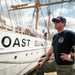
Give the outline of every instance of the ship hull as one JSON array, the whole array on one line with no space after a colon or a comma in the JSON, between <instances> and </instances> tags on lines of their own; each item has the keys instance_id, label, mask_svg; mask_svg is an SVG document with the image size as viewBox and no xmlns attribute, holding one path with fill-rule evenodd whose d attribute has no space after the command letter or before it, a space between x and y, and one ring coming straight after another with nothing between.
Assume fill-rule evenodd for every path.
<instances>
[{"instance_id":1,"label":"ship hull","mask_svg":"<svg viewBox=\"0 0 75 75\"><path fill-rule=\"evenodd\" d=\"M11 31L3 30L1 28L0 32L1 36L0 34L0 75L22 75L26 73L35 67L38 62L43 55L47 52L50 46L50 43L52 42L43 39L41 38L30 36L24 34L16 33Z\"/></svg>"}]
</instances>

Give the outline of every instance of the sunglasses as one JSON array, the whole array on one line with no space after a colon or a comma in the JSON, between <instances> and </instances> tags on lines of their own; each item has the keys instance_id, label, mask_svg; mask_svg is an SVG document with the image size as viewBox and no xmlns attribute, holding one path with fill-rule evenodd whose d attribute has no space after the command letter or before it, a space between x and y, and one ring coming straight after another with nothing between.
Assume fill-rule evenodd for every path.
<instances>
[{"instance_id":1,"label":"sunglasses","mask_svg":"<svg viewBox=\"0 0 75 75\"><path fill-rule=\"evenodd\" d=\"M62 21L57 20L53 23L58 23Z\"/></svg>"}]
</instances>

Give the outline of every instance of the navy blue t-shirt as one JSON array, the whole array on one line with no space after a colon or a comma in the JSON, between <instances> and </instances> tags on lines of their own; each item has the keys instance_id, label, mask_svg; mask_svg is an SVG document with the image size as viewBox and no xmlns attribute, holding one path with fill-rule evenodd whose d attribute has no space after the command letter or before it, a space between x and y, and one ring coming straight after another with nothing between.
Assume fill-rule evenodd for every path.
<instances>
[{"instance_id":1,"label":"navy blue t-shirt","mask_svg":"<svg viewBox=\"0 0 75 75\"><path fill-rule=\"evenodd\" d=\"M54 56L57 63L57 64L62 65L66 65L74 63L72 61L62 60L60 57L62 52L63 53L69 54L72 50L72 46L75 45L75 32L68 30L64 30L63 32L59 33L56 34L53 38L52 45L54 49Z\"/></svg>"}]
</instances>

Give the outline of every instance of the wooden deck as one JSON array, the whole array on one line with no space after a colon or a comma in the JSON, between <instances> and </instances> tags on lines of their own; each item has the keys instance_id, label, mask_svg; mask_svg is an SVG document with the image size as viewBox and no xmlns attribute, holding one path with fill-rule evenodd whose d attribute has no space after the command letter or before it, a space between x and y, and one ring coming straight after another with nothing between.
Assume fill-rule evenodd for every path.
<instances>
[{"instance_id":1,"label":"wooden deck","mask_svg":"<svg viewBox=\"0 0 75 75\"><path fill-rule=\"evenodd\" d=\"M56 72L51 72L50 73L46 73L43 75L57 75Z\"/></svg>"}]
</instances>

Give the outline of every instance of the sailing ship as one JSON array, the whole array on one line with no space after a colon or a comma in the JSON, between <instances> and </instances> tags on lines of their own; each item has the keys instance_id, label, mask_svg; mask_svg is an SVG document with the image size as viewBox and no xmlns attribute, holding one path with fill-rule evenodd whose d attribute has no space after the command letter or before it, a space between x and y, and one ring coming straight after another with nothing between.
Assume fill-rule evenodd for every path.
<instances>
[{"instance_id":1,"label":"sailing ship","mask_svg":"<svg viewBox=\"0 0 75 75\"><path fill-rule=\"evenodd\" d=\"M21 28L20 25L21 20L20 18L20 22L18 23L16 15L19 16L19 15L14 13L16 23L15 21L15 24L13 20L13 23L11 17L10 12L14 11L15 13L17 9L21 16L21 14L19 10L24 9L31 8L35 8L36 10L36 23L35 30L38 30L38 17L39 7L44 6L49 6L54 4L58 4L68 2L69 2L72 0L66 1L63 0L59 2L52 2L52 3L50 2L45 4L41 4L39 0L37 0L34 6L32 5L33 6L28 6L28 4L21 4L15 5L12 3L13 5L12 4L10 9L9 10L6 0L5 1L7 10L10 20L11 25L8 25L7 22L9 22L9 19L4 16L4 13L7 14L5 13L7 12L3 12L3 8L1 2L2 4L2 0L0 0L0 75L24 75L26 74L34 68L35 68L36 65L42 56L46 55L45 54L49 49L51 42L51 40L47 39L50 38L50 37L47 38L47 37L46 34L47 36L46 32L44 36L44 34L35 32L31 32L31 30L27 28L25 29L23 29L24 27ZM50 25L50 21L48 24L49 24L48 27L48 33L49 35L50 36L49 29ZM17 27L13 27L13 24L17 25ZM50 11L49 13L49 20L50 18ZM12 0L10 1L12 2ZM5 19L7 20L4 20ZM18 25L19 24L19 27Z\"/></svg>"}]
</instances>

